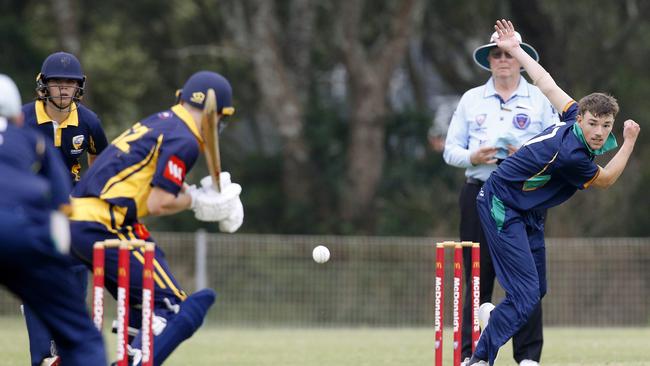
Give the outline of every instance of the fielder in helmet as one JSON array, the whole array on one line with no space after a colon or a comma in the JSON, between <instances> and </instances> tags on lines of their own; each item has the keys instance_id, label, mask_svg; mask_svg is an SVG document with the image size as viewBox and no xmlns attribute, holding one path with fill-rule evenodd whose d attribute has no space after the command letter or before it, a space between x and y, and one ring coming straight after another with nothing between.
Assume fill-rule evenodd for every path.
<instances>
[{"instance_id":1,"label":"fielder in helmet","mask_svg":"<svg viewBox=\"0 0 650 366\"><path fill-rule=\"evenodd\" d=\"M79 181L81 176L81 157L87 155L88 166L92 165L96 156L105 149L108 143L99 119L96 114L80 103L84 91L86 78L83 74L80 62L74 55L64 52L56 52L46 58L36 79L37 100L23 106L25 125L41 132L57 150L66 168L66 174L73 185ZM24 310L30 342L30 350L33 366L47 366L57 361L56 348L51 336L38 317L34 316L29 306L25 306ZM76 265L71 269L78 274L80 283L85 284L87 280L87 271L84 265Z\"/></svg>"},{"instance_id":2,"label":"fielder in helmet","mask_svg":"<svg viewBox=\"0 0 650 366\"><path fill-rule=\"evenodd\" d=\"M95 113L80 103L84 92L86 78L83 74L81 65L74 55L64 52L56 52L46 58L37 77L37 100L22 107L27 125L37 128L41 132L52 139L53 143L60 151L67 167L73 184L79 181L81 174L81 168L80 159L84 154L88 154L88 165L91 165L95 158L107 145L107 140L99 119Z\"/></svg>"},{"instance_id":3,"label":"fielder in helmet","mask_svg":"<svg viewBox=\"0 0 650 366\"><path fill-rule=\"evenodd\" d=\"M73 253L91 269L93 242L109 239L154 241L141 222L144 217L170 215L189 209L193 210L197 219L217 223L222 232L235 232L243 222L244 210L240 199L241 187L231 181L228 173L222 171L220 193L211 187L211 177L201 179L202 188L187 185L185 179L203 149L202 114L208 90L213 89L216 95L217 121L234 113L231 85L223 76L208 70L191 75L181 90L178 104L143 119L115 139L99 157L72 191L73 214L71 218L71 231ZM156 244L155 265L154 317L154 365L161 365L178 345L198 330L216 295L212 289L204 289L188 295L170 270L164 251ZM140 253L135 249L131 253L131 309L129 317L132 328L141 328L140 308L142 300L139 289L142 285ZM105 286L116 298L117 264L117 251L106 251ZM130 343L131 365L140 365L144 357L142 337L138 335Z\"/></svg>"},{"instance_id":4,"label":"fielder in helmet","mask_svg":"<svg viewBox=\"0 0 650 366\"><path fill-rule=\"evenodd\" d=\"M69 111L73 107L73 103L78 103L83 96L86 78L82 71L81 65L79 61L74 55L64 52L58 52L52 54L46 58L42 65L41 72L37 75L36 82L37 99L47 101L54 107L62 111Z\"/></svg>"}]
</instances>

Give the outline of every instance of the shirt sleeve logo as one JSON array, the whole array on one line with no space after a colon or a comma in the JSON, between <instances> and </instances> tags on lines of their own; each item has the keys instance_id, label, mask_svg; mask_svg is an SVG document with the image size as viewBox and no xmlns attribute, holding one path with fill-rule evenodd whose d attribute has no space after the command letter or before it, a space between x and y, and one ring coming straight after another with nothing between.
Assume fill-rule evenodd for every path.
<instances>
[{"instance_id":1,"label":"shirt sleeve logo","mask_svg":"<svg viewBox=\"0 0 650 366\"><path fill-rule=\"evenodd\" d=\"M172 113L169 111L158 112L158 118L163 119L168 119L172 117Z\"/></svg>"},{"instance_id":2,"label":"shirt sleeve logo","mask_svg":"<svg viewBox=\"0 0 650 366\"><path fill-rule=\"evenodd\" d=\"M183 183L186 171L185 163L181 159L176 156L171 156L169 160L167 161L163 175L167 179L179 186Z\"/></svg>"}]
</instances>

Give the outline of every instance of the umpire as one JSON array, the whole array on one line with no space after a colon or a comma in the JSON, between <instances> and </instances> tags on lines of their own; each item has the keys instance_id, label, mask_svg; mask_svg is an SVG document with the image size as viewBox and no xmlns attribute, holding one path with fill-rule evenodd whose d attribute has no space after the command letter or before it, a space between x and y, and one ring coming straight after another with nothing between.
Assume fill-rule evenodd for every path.
<instances>
[{"instance_id":1,"label":"umpire","mask_svg":"<svg viewBox=\"0 0 650 366\"><path fill-rule=\"evenodd\" d=\"M58 153L37 132L16 126L23 123L19 93L13 81L5 75L0 75L0 193L0 275L0 284L4 285L30 307L59 346L61 364L67 366L106 365L106 356L101 334L94 326L86 309L83 292L79 290L75 277L69 269L69 257L65 255L69 250L70 245L69 224L65 213L70 211L69 199L70 185Z\"/></svg>"},{"instance_id":2,"label":"umpire","mask_svg":"<svg viewBox=\"0 0 650 366\"><path fill-rule=\"evenodd\" d=\"M516 151L524 142L559 121L557 113L542 92L522 77L520 64L509 54L500 50L493 41L495 32L489 43L479 47L474 52L474 61L483 69L491 72L491 76L487 82L464 93L452 118L447 135L443 156L447 164L465 169L465 182L460 193L460 240L481 242L480 303L492 302L495 273L476 209L476 197L483 184L494 170L499 162ZM539 364L543 342L542 312L540 304L526 325L513 337L513 358L520 366L534 366ZM470 283L471 257L469 248L464 248L465 286L465 299L462 317L467 320L471 317ZM471 337L471 322L464 320L462 330L462 358L469 358L472 352ZM537 51L527 43L521 43L521 47L535 59L540 60Z\"/></svg>"}]
</instances>

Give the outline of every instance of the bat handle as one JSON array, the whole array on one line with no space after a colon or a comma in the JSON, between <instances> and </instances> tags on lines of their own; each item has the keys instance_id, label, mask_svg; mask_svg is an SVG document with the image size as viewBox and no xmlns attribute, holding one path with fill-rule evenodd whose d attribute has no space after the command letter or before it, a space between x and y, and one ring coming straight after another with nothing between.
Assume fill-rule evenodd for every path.
<instances>
[{"instance_id":1,"label":"bat handle","mask_svg":"<svg viewBox=\"0 0 650 366\"><path fill-rule=\"evenodd\" d=\"M218 173L214 175L213 175L212 179L213 187L217 192L221 193L222 189L221 185L220 174Z\"/></svg>"}]
</instances>

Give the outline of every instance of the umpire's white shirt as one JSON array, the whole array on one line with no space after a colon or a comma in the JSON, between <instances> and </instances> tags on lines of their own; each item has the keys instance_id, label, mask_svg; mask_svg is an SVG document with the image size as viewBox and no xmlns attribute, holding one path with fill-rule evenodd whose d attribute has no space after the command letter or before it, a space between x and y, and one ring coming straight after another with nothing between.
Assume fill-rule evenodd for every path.
<instances>
[{"instance_id":1,"label":"umpire's white shirt","mask_svg":"<svg viewBox=\"0 0 650 366\"><path fill-rule=\"evenodd\" d=\"M511 144L519 147L525 142L542 131L547 127L560 121L557 113L548 100L538 88L531 84L522 76L516 91L507 101L503 101L494 88L492 77L483 85L469 90L462 97L452 118L447 134L443 156L446 163L457 167L466 168L465 176L483 181L487 180L489 176L496 168L496 164L486 164L474 166L470 163L470 154L482 146L494 146L500 137L507 137Z\"/></svg>"}]
</instances>

